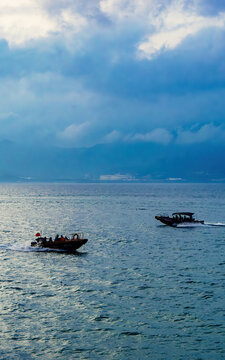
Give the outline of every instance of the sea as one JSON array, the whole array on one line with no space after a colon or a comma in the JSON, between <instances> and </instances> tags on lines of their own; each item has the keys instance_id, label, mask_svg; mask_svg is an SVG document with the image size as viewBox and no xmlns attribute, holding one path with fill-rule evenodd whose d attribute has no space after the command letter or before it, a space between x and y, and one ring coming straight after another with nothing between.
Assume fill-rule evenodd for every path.
<instances>
[{"instance_id":1,"label":"sea","mask_svg":"<svg viewBox=\"0 0 225 360\"><path fill-rule=\"evenodd\" d=\"M30 359L105 359L125 360L140 359L163 360L216 360L225 359L225 217L225 184L183 184L179 183L143 184L132 183L126 184L1 184L0 191L0 360ZM76 254L68 254L61 251L38 250L29 245L39 230L43 236L68 235L78 231L83 232L88 241ZM162 213L171 213L177 211L193 211L199 220L206 220L204 225L174 228L165 226L155 220L155 215Z\"/></svg>"}]
</instances>

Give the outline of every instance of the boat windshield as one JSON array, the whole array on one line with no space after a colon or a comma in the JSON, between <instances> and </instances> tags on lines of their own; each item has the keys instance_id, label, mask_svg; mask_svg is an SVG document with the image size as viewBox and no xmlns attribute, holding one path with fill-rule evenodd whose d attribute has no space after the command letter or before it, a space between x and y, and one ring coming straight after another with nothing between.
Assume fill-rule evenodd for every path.
<instances>
[{"instance_id":1,"label":"boat windshield","mask_svg":"<svg viewBox=\"0 0 225 360\"><path fill-rule=\"evenodd\" d=\"M191 218L191 216L189 215L177 214L175 215L174 213L173 218L178 218L176 217L183 218Z\"/></svg>"},{"instance_id":2,"label":"boat windshield","mask_svg":"<svg viewBox=\"0 0 225 360\"><path fill-rule=\"evenodd\" d=\"M177 220L178 221L186 221L190 222L190 221L194 220L193 217L193 213L173 213L173 219Z\"/></svg>"}]
</instances>

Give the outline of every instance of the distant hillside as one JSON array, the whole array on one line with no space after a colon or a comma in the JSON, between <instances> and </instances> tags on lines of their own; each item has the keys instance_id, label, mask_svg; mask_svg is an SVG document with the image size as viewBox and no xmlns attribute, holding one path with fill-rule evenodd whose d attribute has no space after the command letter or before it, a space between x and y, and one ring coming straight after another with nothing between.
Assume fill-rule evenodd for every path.
<instances>
[{"instance_id":1,"label":"distant hillside","mask_svg":"<svg viewBox=\"0 0 225 360\"><path fill-rule=\"evenodd\" d=\"M32 149L24 146L20 146L12 142L2 141L0 144L0 181L19 181L23 180L34 181L71 181L98 180L101 175L116 174L129 174L138 179L145 180L164 180L170 178L181 178L188 181L203 181L220 180L225 179L225 166L224 159L225 147L219 146L212 146L206 149L205 145L172 145L166 146L148 143L132 144L121 143L104 145L98 145L91 148L76 148L72 149L58 148L46 148L40 147L37 142Z\"/></svg>"}]
</instances>

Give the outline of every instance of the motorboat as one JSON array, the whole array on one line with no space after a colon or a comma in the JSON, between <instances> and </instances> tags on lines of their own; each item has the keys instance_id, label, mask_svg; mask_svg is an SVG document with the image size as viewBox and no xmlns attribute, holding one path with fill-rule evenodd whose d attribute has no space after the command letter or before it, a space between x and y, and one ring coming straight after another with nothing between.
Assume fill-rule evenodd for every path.
<instances>
[{"instance_id":1,"label":"motorboat","mask_svg":"<svg viewBox=\"0 0 225 360\"><path fill-rule=\"evenodd\" d=\"M204 220L196 220L194 217L194 213L190 212L176 212L171 215L173 216L163 215L159 215L155 216L155 219L160 221L164 224L170 226L175 227L180 224L183 224L188 226L190 224L204 224Z\"/></svg>"},{"instance_id":2,"label":"motorboat","mask_svg":"<svg viewBox=\"0 0 225 360\"><path fill-rule=\"evenodd\" d=\"M77 233L73 234L71 238L65 236L61 236L57 235L53 241L52 237L46 238L48 237L42 237L40 233L36 233L36 240L31 242L31 246L34 247L46 248L54 250L63 250L69 252L73 252L80 248L82 246L87 243L88 239L84 238L83 234L79 233Z\"/></svg>"}]
</instances>

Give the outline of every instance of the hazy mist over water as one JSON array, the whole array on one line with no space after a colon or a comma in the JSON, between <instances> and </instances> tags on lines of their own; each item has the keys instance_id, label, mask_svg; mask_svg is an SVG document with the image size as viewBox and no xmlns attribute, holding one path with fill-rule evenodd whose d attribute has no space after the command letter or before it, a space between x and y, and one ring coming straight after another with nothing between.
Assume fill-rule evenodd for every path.
<instances>
[{"instance_id":1,"label":"hazy mist over water","mask_svg":"<svg viewBox=\"0 0 225 360\"><path fill-rule=\"evenodd\" d=\"M0 184L0 209L1 213L0 232L0 359L7 359L152 359L156 360L169 359L223 359L225 350L224 339L225 332L224 319L224 272L225 216L225 184ZM83 231L89 240L77 255L45 251L37 251L29 246L36 232L41 230L45 236L53 236L57 233L68 235L77 230ZM158 212L193 211L198 219L203 219L209 224L188 228L172 228L161 225L153 218Z\"/></svg>"}]
</instances>

